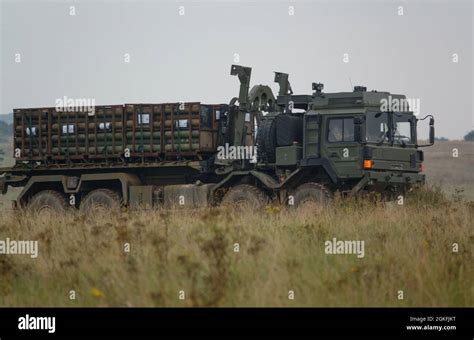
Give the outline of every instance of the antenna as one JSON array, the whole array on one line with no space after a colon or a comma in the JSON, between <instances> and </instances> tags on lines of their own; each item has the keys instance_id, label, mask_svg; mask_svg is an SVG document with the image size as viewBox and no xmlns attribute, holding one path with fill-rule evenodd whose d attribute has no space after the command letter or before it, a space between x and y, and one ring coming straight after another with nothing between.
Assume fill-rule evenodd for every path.
<instances>
[{"instance_id":1,"label":"antenna","mask_svg":"<svg viewBox=\"0 0 474 340\"><path fill-rule=\"evenodd\" d=\"M351 86L351 89L354 87L352 82L351 77L349 77L349 81Z\"/></svg>"}]
</instances>

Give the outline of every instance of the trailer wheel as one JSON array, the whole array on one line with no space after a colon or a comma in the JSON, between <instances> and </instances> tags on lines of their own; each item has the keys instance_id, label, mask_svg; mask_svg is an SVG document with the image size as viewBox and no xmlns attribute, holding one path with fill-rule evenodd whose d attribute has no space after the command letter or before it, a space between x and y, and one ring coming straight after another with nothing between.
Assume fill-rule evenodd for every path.
<instances>
[{"instance_id":1,"label":"trailer wheel","mask_svg":"<svg viewBox=\"0 0 474 340\"><path fill-rule=\"evenodd\" d=\"M60 213L65 212L68 206L64 195L57 191L51 190L44 190L35 194L29 201L26 208L40 215L54 213Z\"/></svg>"},{"instance_id":2,"label":"trailer wheel","mask_svg":"<svg viewBox=\"0 0 474 340\"><path fill-rule=\"evenodd\" d=\"M268 198L266 194L261 190L254 186L245 184L241 184L231 188L225 195L222 202L223 204L227 204L235 206L239 208L252 209L252 210L261 208L268 202Z\"/></svg>"},{"instance_id":3,"label":"trailer wheel","mask_svg":"<svg viewBox=\"0 0 474 340\"><path fill-rule=\"evenodd\" d=\"M119 208L121 205L121 199L119 194L115 191L108 189L97 189L88 193L82 200L80 206L80 210L84 212L95 211L99 211L104 212L109 211L112 209Z\"/></svg>"},{"instance_id":4,"label":"trailer wheel","mask_svg":"<svg viewBox=\"0 0 474 340\"><path fill-rule=\"evenodd\" d=\"M295 191L293 195L293 206L297 208L311 206L323 206L328 204L330 200L330 195L327 189L323 185L311 182L300 185Z\"/></svg>"}]
</instances>

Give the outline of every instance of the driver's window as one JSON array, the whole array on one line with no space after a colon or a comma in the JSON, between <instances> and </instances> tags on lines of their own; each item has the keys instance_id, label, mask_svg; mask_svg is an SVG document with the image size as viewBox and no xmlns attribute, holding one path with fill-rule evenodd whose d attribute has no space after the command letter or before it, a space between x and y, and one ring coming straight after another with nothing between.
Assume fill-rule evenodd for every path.
<instances>
[{"instance_id":1,"label":"driver's window","mask_svg":"<svg viewBox=\"0 0 474 340\"><path fill-rule=\"evenodd\" d=\"M341 119L330 119L329 122L328 141L331 142L338 142L342 141L343 137L343 120Z\"/></svg>"},{"instance_id":2,"label":"driver's window","mask_svg":"<svg viewBox=\"0 0 474 340\"><path fill-rule=\"evenodd\" d=\"M330 118L328 126L328 142L350 142L354 141L354 118Z\"/></svg>"}]
</instances>

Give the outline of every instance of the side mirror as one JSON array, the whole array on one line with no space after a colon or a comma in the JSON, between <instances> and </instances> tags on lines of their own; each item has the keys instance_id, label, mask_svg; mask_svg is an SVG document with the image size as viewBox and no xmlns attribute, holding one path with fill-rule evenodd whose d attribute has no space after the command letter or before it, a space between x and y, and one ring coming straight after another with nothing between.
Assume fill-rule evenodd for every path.
<instances>
[{"instance_id":1,"label":"side mirror","mask_svg":"<svg viewBox=\"0 0 474 340\"><path fill-rule=\"evenodd\" d=\"M355 117L354 118L354 141L359 142L363 141L362 140L362 126L363 120L361 117L357 116Z\"/></svg>"},{"instance_id":2,"label":"side mirror","mask_svg":"<svg viewBox=\"0 0 474 340\"><path fill-rule=\"evenodd\" d=\"M425 147L434 145L435 139L435 138L434 119L432 115L428 115L421 119L416 119L416 123L418 123L418 121L422 121L429 117L430 118L429 123L429 142L428 144L418 145L418 144L415 146L420 147Z\"/></svg>"},{"instance_id":3,"label":"side mirror","mask_svg":"<svg viewBox=\"0 0 474 340\"><path fill-rule=\"evenodd\" d=\"M432 146L434 144L435 140L435 135L434 122L434 118L430 118L430 124L429 122L430 127L429 134L429 142Z\"/></svg>"}]
</instances>

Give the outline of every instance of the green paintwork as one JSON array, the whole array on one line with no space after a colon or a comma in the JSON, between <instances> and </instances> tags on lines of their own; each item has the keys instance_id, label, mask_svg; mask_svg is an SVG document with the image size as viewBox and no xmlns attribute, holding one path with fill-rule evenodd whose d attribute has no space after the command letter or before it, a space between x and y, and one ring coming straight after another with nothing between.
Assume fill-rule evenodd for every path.
<instances>
[{"instance_id":1,"label":"green paintwork","mask_svg":"<svg viewBox=\"0 0 474 340\"><path fill-rule=\"evenodd\" d=\"M168 119L153 121L154 130L143 131L143 126L118 133L107 132L87 136L82 132L72 136L55 137L60 143L47 150L44 143L26 161L20 160L14 167L0 169L0 191L5 192L10 185L24 187L17 201L21 205L38 190L53 188L67 194L84 194L95 188L107 187L111 182L120 192L124 203L133 206L153 206L159 202L166 207L179 206L180 196L184 198L184 206L201 207L215 201L214 193L221 188L227 189L238 183L254 183L275 199L284 202L287 193L305 182L321 182L330 190L338 190L355 194L363 190L403 190L415 184L424 184L425 176L420 173L423 153L416 144L416 118L412 112L395 113L400 121L409 120L409 138L399 131L395 132L393 113L387 113L379 128L378 114L381 110L381 101L390 99L403 100L404 96L387 92L367 91L359 86L352 92L324 93L322 83L313 83L314 94L293 95L288 74L276 72L274 81L279 85L278 96L274 96L269 85L255 85L249 93L251 68L232 64L231 75L238 76L240 82L239 95L231 100L230 105L217 104L220 117L199 115L199 110L187 113L194 115L189 128L177 131ZM245 117L250 113L259 120L280 115L294 115L300 118L283 119L289 126L280 126L280 142L270 144L276 160L274 164L254 163L244 160L214 160L212 147L226 143L236 147L247 145L248 132ZM55 163L51 155L46 160L40 152L54 155L67 154L71 156L87 153L92 157L81 162ZM109 153L121 156L126 150L144 154L129 158L106 158ZM169 104L157 104L157 112L166 112L162 118L167 118L173 111ZM207 157L199 154L194 158L186 160L185 155L202 149L210 147ZM373 133L382 135L381 140L365 139L369 129ZM372 161L372 169L363 169L364 159ZM204 119L210 132L197 129ZM337 134L337 124L342 121L343 130L348 133ZM137 119L132 117L126 123L127 127L134 126ZM178 157L166 158L166 153L179 153ZM32 142L26 139L26 149L31 151ZM360 138L356 138L357 126L360 126ZM76 142L77 147L69 147L69 142ZM219 133L213 134L214 124ZM90 145L91 136L96 147ZM152 153L146 160L144 153ZM261 111L272 110L265 115ZM106 156L95 160L99 155Z\"/></svg>"},{"instance_id":2,"label":"green paintwork","mask_svg":"<svg viewBox=\"0 0 474 340\"><path fill-rule=\"evenodd\" d=\"M151 185L133 185L129 187L130 193L130 206L133 208L152 208L154 205L154 187Z\"/></svg>"},{"instance_id":3,"label":"green paintwork","mask_svg":"<svg viewBox=\"0 0 474 340\"><path fill-rule=\"evenodd\" d=\"M277 166L281 166L296 165L299 160L301 159L302 155L302 148L301 146L291 145L293 146L277 147L276 150L276 164Z\"/></svg>"}]
</instances>

